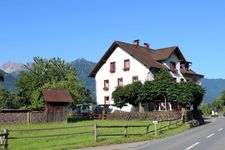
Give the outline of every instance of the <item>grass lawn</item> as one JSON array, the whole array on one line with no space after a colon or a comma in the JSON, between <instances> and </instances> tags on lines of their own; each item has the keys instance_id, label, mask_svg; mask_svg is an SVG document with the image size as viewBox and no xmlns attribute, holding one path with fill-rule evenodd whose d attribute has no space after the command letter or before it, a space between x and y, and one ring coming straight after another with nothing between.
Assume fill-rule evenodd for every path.
<instances>
[{"instance_id":1,"label":"grass lawn","mask_svg":"<svg viewBox=\"0 0 225 150\"><path fill-rule=\"evenodd\" d=\"M99 137L99 142L97 143L94 142L93 130L93 126L89 127L84 127L68 129L50 130L26 132L8 132L10 133L9 137L32 136L38 136L56 134L63 134L85 132L90 132L92 133L78 134L66 136L53 137L39 138L13 139L9 139L9 150L40 150L38 149L45 150L50 150L69 149L105 145L116 143L120 143L133 142L139 141L150 140L164 137L178 133L188 129L186 125L181 123L176 126L173 124L169 130L166 128L155 137L154 132L145 135L139 136L129 136L126 138L122 136L111 136L113 137L105 136ZM127 121L119 120L115 121L107 120L88 120L84 121L80 120L74 120L67 123L54 123L34 124L10 125L0 126L0 131L6 128L10 130L17 130L39 128L52 128L59 127L76 126L96 124L101 125L146 125L152 123L152 121ZM119 128L103 129L99 129L99 133L110 134L112 133L117 134L123 134L125 129ZM145 133L146 128L137 128L128 128L128 134L136 133L141 134ZM153 130L155 125L151 125L149 130ZM167 125L168 123L167 121L162 125Z\"/></svg>"}]
</instances>

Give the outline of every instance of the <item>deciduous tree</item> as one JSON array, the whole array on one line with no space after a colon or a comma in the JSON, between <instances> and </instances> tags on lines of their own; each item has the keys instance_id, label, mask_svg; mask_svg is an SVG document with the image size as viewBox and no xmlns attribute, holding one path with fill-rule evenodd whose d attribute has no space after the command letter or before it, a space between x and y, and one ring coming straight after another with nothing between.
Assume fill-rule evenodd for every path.
<instances>
[{"instance_id":1,"label":"deciduous tree","mask_svg":"<svg viewBox=\"0 0 225 150\"><path fill-rule=\"evenodd\" d=\"M80 81L77 80L75 70L68 64L59 58L53 58L49 60L37 57L35 57L33 62L34 63L25 65L26 70L21 72L17 83L18 95L18 99L21 105L24 109L30 109L35 110L42 109L43 107L43 100L44 100L41 92L43 88L67 88L70 92L73 98L76 102L80 101L81 102L84 100L87 93L83 85Z\"/></svg>"},{"instance_id":2,"label":"deciduous tree","mask_svg":"<svg viewBox=\"0 0 225 150\"><path fill-rule=\"evenodd\" d=\"M15 96L16 95L12 94L6 90L4 88L0 87L0 110L3 109L13 109L17 107L17 104L15 100Z\"/></svg>"}]
</instances>

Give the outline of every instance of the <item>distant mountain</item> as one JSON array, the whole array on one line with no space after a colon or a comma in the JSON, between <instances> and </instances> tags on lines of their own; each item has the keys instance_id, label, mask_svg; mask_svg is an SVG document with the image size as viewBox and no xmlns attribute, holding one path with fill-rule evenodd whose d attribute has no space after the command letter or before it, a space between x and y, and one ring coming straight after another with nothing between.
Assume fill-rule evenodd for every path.
<instances>
[{"instance_id":1,"label":"distant mountain","mask_svg":"<svg viewBox=\"0 0 225 150\"><path fill-rule=\"evenodd\" d=\"M12 76L17 78L18 75L20 71L24 70L25 69L23 64L14 62L13 61L9 61L0 66L0 69L4 71L6 73L11 75Z\"/></svg>"},{"instance_id":2,"label":"distant mountain","mask_svg":"<svg viewBox=\"0 0 225 150\"><path fill-rule=\"evenodd\" d=\"M205 89L206 91L205 96L203 102L210 104L211 103L219 96L220 96L221 93L224 89L225 91L225 79L202 79L201 84L202 82L202 85Z\"/></svg>"},{"instance_id":3,"label":"distant mountain","mask_svg":"<svg viewBox=\"0 0 225 150\"><path fill-rule=\"evenodd\" d=\"M78 79L79 79L84 82L85 87L89 89L92 93L93 94L93 98L95 98L95 80L93 78L89 78L88 76L89 74L92 70L96 64L96 63L89 61L83 58L79 59L78 59L74 61L73 61L70 63L71 65L76 71Z\"/></svg>"}]
</instances>

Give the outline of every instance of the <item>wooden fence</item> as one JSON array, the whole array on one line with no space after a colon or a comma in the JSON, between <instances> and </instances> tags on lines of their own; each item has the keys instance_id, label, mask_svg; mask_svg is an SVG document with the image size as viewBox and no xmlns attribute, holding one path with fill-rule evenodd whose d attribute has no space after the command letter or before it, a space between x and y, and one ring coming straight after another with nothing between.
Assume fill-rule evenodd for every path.
<instances>
[{"instance_id":1,"label":"wooden fence","mask_svg":"<svg viewBox=\"0 0 225 150\"><path fill-rule=\"evenodd\" d=\"M4 129L4 132L2 133L0 133L0 146L3 146L4 149L7 149L8 147L8 140L13 139L11 140L18 139L25 139L38 138L55 137L62 136L66 136L79 134L83 134L92 133L93 135L93 131L89 132L88 131L82 132L69 133L63 134L54 134L38 136L16 136L18 137L9 136L10 134L8 133L17 132L29 132L38 131L36 132L46 130L46 131L53 130L68 129L75 128L92 127L94 126L92 125L84 125L82 126L70 126L66 127L50 128L31 129L19 130L12 130Z\"/></svg>"},{"instance_id":2,"label":"wooden fence","mask_svg":"<svg viewBox=\"0 0 225 150\"><path fill-rule=\"evenodd\" d=\"M182 122L182 120L180 119L175 119L173 120L169 120L157 121L157 124L152 123L147 125L100 125L94 124L94 136L95 142L98 142L99 140L98 138L101 136L123 136L125 137L137 135L144 135L150 133L155 133L155 135L156 135L162 131L166 129L170 129L172 125L176 125L176 127L178 123ZM124 132L123 133L119 133L109 134L100 133L98 129L100 129L101 128L123 128L124 130ZM145 132L143 133L133 134L128 134L128 128L145 128ZM149 130L150 126L155 126L154 129L155 130ZM168 124L164 125L163 124L164 122L168 122Z\"/></svg>"},{"instance_id":3,"label":"wooden fence","mask_svg":"<svg viewBox=\"0 0 225 150\"><path fill-rule=\"evenodd\" d=\"M39 128L34 129L16 130L12 130L4 129L3 133L0 133L0 147L3 146L3 148L7 149L8 147L8 140L10 139L12 140L17 139L21 139L40 138L52 137L61 136L66 136L80 134L94 133L94 138L96 143L97 142L100 140L98 138L101 136L123 136L125 137L137 135L143 135L154 132L156 136L159 132L160 132L165 129L170 129L171 125L177 125L177 124L182 121L179 119L175 119L177 120L168 120L158 121L158 123L156 124L150 123L152 124L144 125L99 125L95 124L93 125L73 126L64 127L52 128L43 128L37 129ZM42 135L34 136L10 136L10 133L15 132L29 132L40 131L47 130L45 131L52 130L66 129L77 128L82 128L84 127L92 127L93 129L92 131L80 132L71 133L59 134ZM124 132L123 133L115 134L108 134L100 133L99 130L101 128L120 128L124 129ZM134 134L128 133L128 128L145 128L145 131L142 133ZM149 130L150 126L155 126L154 130ZM166 124L162 122L164 122L169 122Z\"/></svg>"}]
</instances>

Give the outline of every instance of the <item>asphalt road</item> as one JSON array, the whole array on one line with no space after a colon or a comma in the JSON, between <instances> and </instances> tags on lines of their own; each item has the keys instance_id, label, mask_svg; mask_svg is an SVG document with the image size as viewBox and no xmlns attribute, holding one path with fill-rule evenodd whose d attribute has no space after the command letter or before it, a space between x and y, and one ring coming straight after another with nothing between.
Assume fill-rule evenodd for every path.
<instances>
[{"instance_id":1,"label":"asphalt road","mask_svg":"<svg viewBox=\"0 0 225 150\"><path fill-rule=\"evenodd\" d=\"M207 120L205 120L209 122L206 125L200 126L184 132L176 135L161 139L157 140L141 142L122 144L118 144L100 147L81 149L84 150L136 150L225 150L225 118L221 117L219 118L215 118Z\"/></svg>"}]
</instances>

